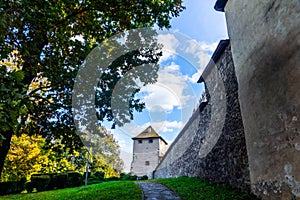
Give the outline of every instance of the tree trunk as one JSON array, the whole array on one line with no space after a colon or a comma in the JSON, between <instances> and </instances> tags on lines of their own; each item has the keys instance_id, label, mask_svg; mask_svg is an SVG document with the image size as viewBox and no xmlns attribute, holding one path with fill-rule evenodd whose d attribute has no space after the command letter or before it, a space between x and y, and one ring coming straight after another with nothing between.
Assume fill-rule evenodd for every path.
<instances>
[{"instance_id":1,"label":"tree trunk","mask_svg":"<svg viewBox=\"0 0 300 200\"><path fill-rule=\"evenodd\" d=\"M10 148L10 144L12 136L12 132L10 131L6 131L8 132L0 132L0 134L2 134L5 138L0 146L0 180L1 182L1 177L3 168L4 166L4 162L8 153Z\"/></svg>"}]
</instances>

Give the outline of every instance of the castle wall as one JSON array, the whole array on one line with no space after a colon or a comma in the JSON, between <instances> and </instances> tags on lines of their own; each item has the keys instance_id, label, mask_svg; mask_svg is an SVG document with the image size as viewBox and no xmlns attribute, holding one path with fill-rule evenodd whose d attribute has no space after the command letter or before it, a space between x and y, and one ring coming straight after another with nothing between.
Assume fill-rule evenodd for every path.
<instances>
[{"instance_id":1,"label":"castle wall","mask_svg":"<svg viewBox=\"0 0 300 200\"><path fill-rule=\"evenodd\" d=\"M300 1L296 0L228 0L225 10L227 24L239 86L239 97L245 130L246 139L249 161L252 191L265 199L300 199Z\"/></svg>"},{"instance_id":2,"label":"castle wall","mask_svg":"<svg viewBox=\"0 0 300 200\"><path fill-rule=\"evenodd\" d=\"M238 86L235 74L231 53L231 48L227 41L221 41L210 62L203 73L201 80L205 82L207 98L208 102L202 102L168 150L165 156L154 172L154 178L186 176L199 177L212 182L229 185L246 191L250 191L250 177L248 169L248 161L245 142L243 125L238 98Z\"/></svg>"}]
</instances>

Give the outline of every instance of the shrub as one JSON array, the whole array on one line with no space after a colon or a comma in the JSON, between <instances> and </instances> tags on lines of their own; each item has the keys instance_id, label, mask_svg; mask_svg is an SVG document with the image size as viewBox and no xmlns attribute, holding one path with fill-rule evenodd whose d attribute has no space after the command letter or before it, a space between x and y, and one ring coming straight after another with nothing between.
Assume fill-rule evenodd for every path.
<instances>
[{"instance_id":1,"label":"shrub","mask_svg":"<svg viewBox=\"0 0 300 200\"><path fill-rule=\"evenodd\" d=\"M34 188L32 182L26 182L24 188L25 186L25 188L27 192L27 193L31 193L32 192Z\"/></svg>"},{"instance_id":2,"label":"shrub","mask_svg":"<svg viewBox=\"0 0 300 200\"><path fill-rule=\"evenodd\" d=\"M113 176L106 179L108 181L113 181L120 180L120 178L118 177Z\"/></svg>"},{"instance_id":3,"label":"shrub","mask_svg":"<svg viewBox=\"0 0 300 200\"><path fill-rule=\"evenodd\" d=\"M68 178L68 182L67 186L70 187L76 187L82 185L83 178L81 174L77 172L68 172L67 174Z\"/></svg>"},{"instance_id":4,"label":"shrub","mask_svg":"<svg viewBox=\"0 0 300 200\"><path fill-rule=\"evenodd\" d=\"M102 180L100 176L100 178L96 176L93 174L88 178L88 185L100 183L105 181L103 178Z\"/></svg>"},{"instance_id":5,"label":"shrub","mask_svg":"<svg viewBox=\"0 0 300 200\"><path fill-rule=\"evenodd\" d=\"M45 174L35 174L37 175L32 175L31 178L31 182L34 189L35 187L37 191L43 191L48 190L48 188L51 178L49 175Z\"/></svg>"},{"instance_id":6,"label":"shrub","mask_svg":"<svg viewBox=\"0 0 300 200\"><path fill-rule=\"evenodd\" d=\"M145 175L141 177L140 180L148 180L148 176L146 175Z\"/></svg>"},{"instance_id":7,"label":"shrub","mask_svg":"<svg viewBox=\"0 0 300 200\"><path fill-rule=\"evenodd\" d=\"M62 174L57 174L53 176L53 178L54 188L61 189L66 188L68 185L68 174L64 173L60 173Z\"/></svg>"},{"instance_id":8,"label":"shrub","mask_svg":"<svg viewBox=\"0 0 300 200\"><path fill-rule=\"evenodd\" d=\"M101 171L98 171L93 174L97 179L98 179L103 181L104 179L105 173Z\"/></svg>"},{"instance_id":9,"label":"shrub","mask_svg":"<svg viewBox=\"0 0 300 200\"><path fill-rule=\"evenodd\" d=\"M74 187L82 185L82 178L81 174L77 173L78 172L68 171L70 172L57 174L58 173L39 174L35 174L31 176L31 182L27 183L29 185L25 186L29 189L26 191L30 191L32 187L32 189L36 187L37 191L42 191L56 189L62 189L68 187Z\"/></svg>"},{"instance_id":10,"label":"shrub","mask_svg":"<svg viewBox=\"0 0 300 200\"><path fill-rule=\"evenodd\" d=\"M130 175L129 180L137 180L137 176L135 175L131 176Z\"/></svg>"},{"instance_id":11,"label":"shrub","mask_svg":"<svg viewBox=\"0 0 300 200\"><path fill-rule=\"evenodd\" d=\"M49 190L53 190L55 188L54 177L55 175L56 177L57 173L49 173L45 174L50 176L50 181L47 188Z\"/></svg>"},{"instance_id":12,"label":"shrub","mask_svg":"<svg viewBox=\"0 0 300 200\"><path fill-rule=\"evenodd\" d=\"M24 189L24 187L25 181L23 180L19 181L12 181L4 182L0 182L0 195L14 194L21 193Z\"/></svg>"},{"instance_id":13,"label":"shrub","mask_svg":"<svg viewBox=\"0 0 300 200\"><path fill-rule=\"evenodd\" d=\"M136 175L132 175L129 173L125 174L127 173L121 173L120 176L120 180L137 180L137 176Z\"/></svg>"},{"instance_id":14,"label":"shrub","mask_svg":"<svg viewBox=\"0 0 300 200\"><path fill-rule=\"evenodd\" d=\"M121 173L120 176L120 180L129 180L130 174L131 173L125 174L127 173Z\"/></svg>"}]
</instances>

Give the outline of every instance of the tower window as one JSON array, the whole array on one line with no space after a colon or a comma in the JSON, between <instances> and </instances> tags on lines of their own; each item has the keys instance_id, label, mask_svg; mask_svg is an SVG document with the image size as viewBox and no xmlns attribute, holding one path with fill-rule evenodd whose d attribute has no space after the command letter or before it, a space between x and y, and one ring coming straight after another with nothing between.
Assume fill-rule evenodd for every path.
<instances>
[{"instance_id":1,"label":"tower window","mask_svg":"<svg viewBox=\"0 0 300 200\"><path fill-rule=\"evenodd\" d=\"M142 143L142 140L138 140L138 143Z\"/></svg>"},{"instance_id":2,"label":"tower window","mask_svg":"<svg viewBox=\"0 0 300 200\"><path fill-rule=\"evenodd\" d=\"M151 139L149 139L149 143L153 143L153 140Z\"/></svg>"},{"instance_id":3,"label":"tower window","mask_svg":"<svg viewBox=\"0 0 300 200\"><path fill-rule=\"evenodd\" d=\"M150 165L150 161L145 161L145 165L148 166Z\"/></svg>"}]
</instances>

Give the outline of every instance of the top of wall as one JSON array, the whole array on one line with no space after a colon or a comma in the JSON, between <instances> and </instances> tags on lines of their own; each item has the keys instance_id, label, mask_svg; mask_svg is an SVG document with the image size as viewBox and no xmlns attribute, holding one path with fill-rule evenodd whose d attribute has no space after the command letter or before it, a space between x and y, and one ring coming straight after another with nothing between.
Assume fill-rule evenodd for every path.
<instances>
[{"instance_id":1,"label":"top of wall","mask_svg":"<svg viewBox=\"0 0 300 200\"><path fill-rule=\"evenodd\" d=\"M225 40L221 40L218 45L212 56L210 61L207 66L203 72L201 76L197 82L198 83L204 82L204 79L205 77L209 72L214 65L212 64L215 64L219 59L228 45L229 45L230 41L231 40L227 39Z\"/></svg>"},{"instance_id":2,"label":"top of wall","mask_svg":"<svg viewBox=\"0 0 300 200\"><path fill-rule=\"evenodd\" d=\"M217 0L216 5L215 3L214 9L218 11L224 12L224 9L228 0Z\"/></svg>"}]
</instances>

